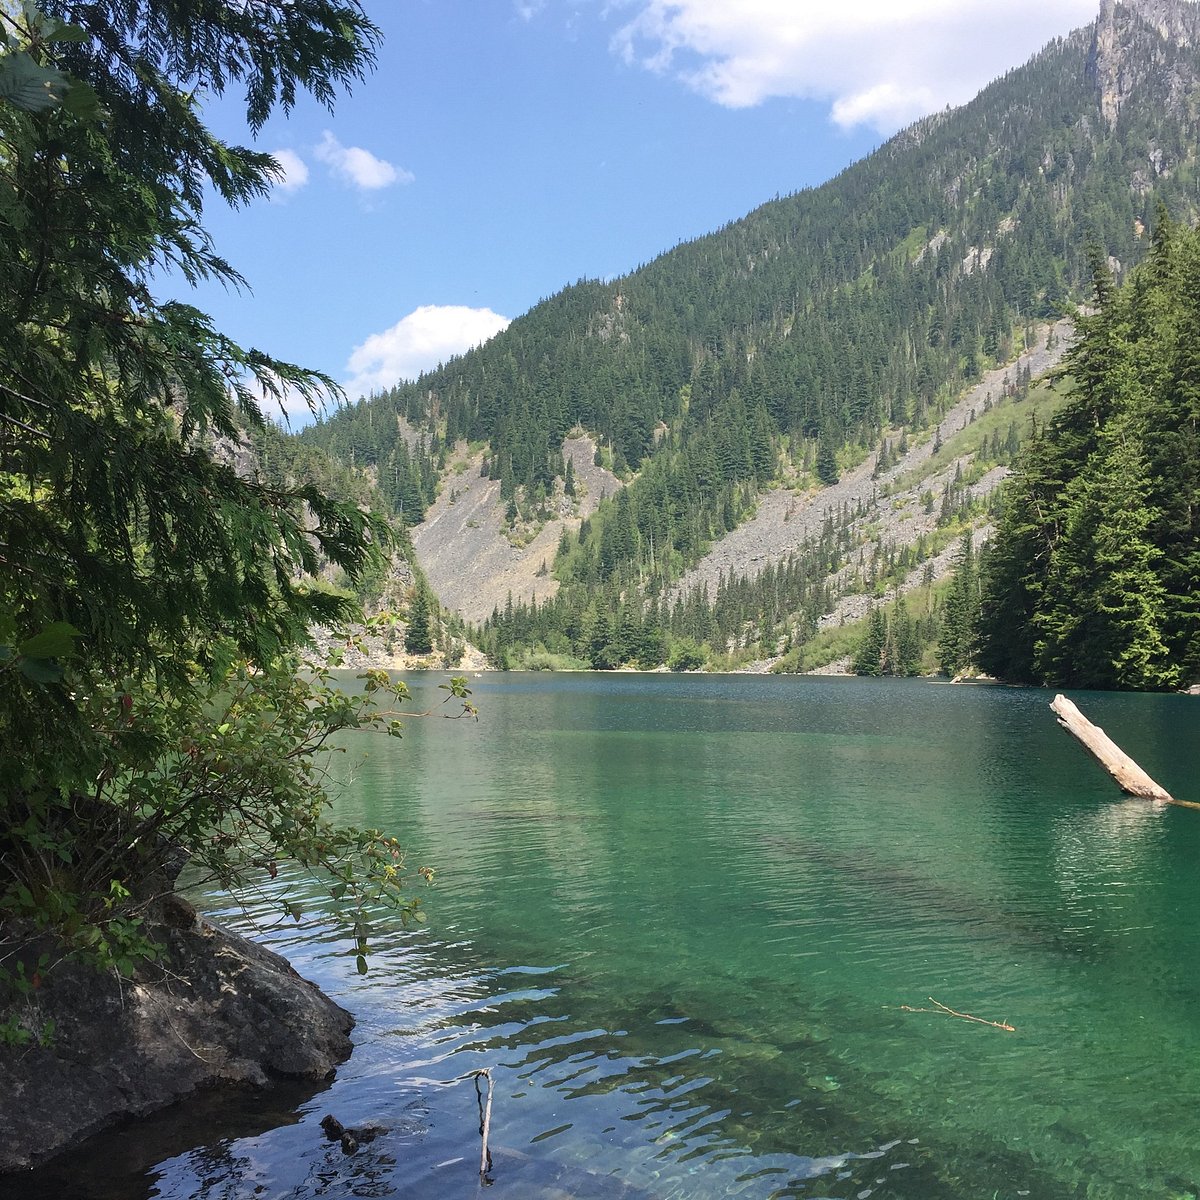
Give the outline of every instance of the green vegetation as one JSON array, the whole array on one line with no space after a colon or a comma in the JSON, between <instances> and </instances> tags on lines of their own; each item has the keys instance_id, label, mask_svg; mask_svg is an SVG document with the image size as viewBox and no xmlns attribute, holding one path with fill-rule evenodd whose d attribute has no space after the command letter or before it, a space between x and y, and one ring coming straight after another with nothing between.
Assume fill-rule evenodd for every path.
<instances>
[{"instance_id":1,"label":"green vegetation","mask_svg":"<svg viewBox=\"0 0 1200 1200\"><path fill-rule=\"evenodd\" d=\"M772 672L778 674L805 673L853 658L866 627L864 619L839 625L831 625L820 629L810 638L790 648L772 667Z\"/></svg>"},{"instance_id":2,"label":"green vegetation","mask_svg":"<svg viewBox=\"0 0 1200 1200\"><path fill-rule=\"evenodd\" d=\"M865 616L837 625L827 625L787 651L772 667L773 673L809 672L834 664L845 663L854 674L870 676L905 676L928 675L945 669L939 659L938 644L945 627L948 593L954 585L946 580L935 582L927 578L909 593L896 593L882 603L870 603Z\"/></svg>"},{"instance_id":3,"label":"green vegetation","mask_svg":"<svg viewBox=\"0 0 1200 1200\"><path fill-rule=\"evenodd\" d=\"M949 585L943 608L938 644L938 655L941 671L953 677L969 670L975 660L977 651L977 629L980 612L980 588L978 571L972 536L968 533L964 538L954 574Z\"/></svg>"},{"instance_id":4,"label":"green vegetation","mask_svg":"<svg viewBox=\"0 0 1200 1200\"><path fill-rule=\"evenodd\" d=\"M1030 430L1047 423L1064 403L1064 390L1048 380L1031 381L1027 374L1016 372L1007 393L985 403L975 417L960 430L946 438L936 452L915 472L900 476L890 487L896 492L913 486L921 480L946 469L958 458L969 457L972 461L972 477L980 477L993 466L1012 464L1021 444L1029 435Z\"/></svg>"},{"instance_id":5,"label":"green vegetation","mask_svg":"<svg viewBox=\"0 0 1200 1200\"><path fill-rule=\"evenodd\" d=\"M434 643L434 626L431 601L427 588L423 585L418 585L415 590L409 607L405 641L407 651L412 654L424 655L432 652Z\"/></svg>"},{"instance_id":6,"label":"green vegetation","mask_svg":"<svg viewBox=\"0 0 1200 1200\"><path fill-rule=\"evenodd\" d=\"M996 537L983 560L978 663L990 672L1009 679L1096 688L1170 689L1200 678L1200 505L1200 347L1200 233L1181 230L1160 210L1149 260L1117 289L1099 255L1095 267L1095 312L1078 320L1078 338L1066 363L1074 384L1063 409L1028 445L1008 486Z\"/></svg>"},{"instance_id":7,"label":"green vegetation","mask_svg":"<svg viewBox=\"0 0 1200 1200\"><path fill-rule=\"evenodd\" d=\"M326 818L323 770L314 759L334 730L368 726L398 732L392 708L404 691L370 674L359 697L342 696L321 669L307 685L295 679L307 628L355 616L353 596L311 582L322 564L332 564L354 586L377 564L389 529L355 502L270 465L258 474L229 466L246 432L267 449L283 445L266 427L259 404L293 390L311 401L334 389L331 380L231 342L191 305L156 300L151 276L166 263L189 280L242 281L212 247L201 222L208 193L236 206L266 192L277 168L270 156L223 143L202 123L192 95L242 87L251 129L306 90L325 103L370 66L377 31L353 0L307 0L297 5L178 5L162 0L45 0L41 7L0 5L0 400L0 917L7 947L45 932L66 948L123 971L154 950L140 930L143 903L172 882L165 862L176 847L223 884L273 877L283 856L326 871L336 897L406 905L396 846L378 833L338 830ZM0 964L9 983L23 978L10 952ZM360 954L366 932L354 922Z\"/></svg>"}]
</instances>

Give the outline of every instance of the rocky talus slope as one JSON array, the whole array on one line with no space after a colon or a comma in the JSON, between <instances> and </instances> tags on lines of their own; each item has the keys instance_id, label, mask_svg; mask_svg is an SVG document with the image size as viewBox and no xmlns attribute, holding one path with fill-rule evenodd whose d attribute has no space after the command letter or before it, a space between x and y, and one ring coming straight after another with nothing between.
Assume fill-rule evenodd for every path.
<instances>
[{"instance_id":1,"label":"rocky talus slope","mask_svg":"<svg viewBox=\"0 0 1200 1200\"><path fill-rule=\"evenodd\" d=\"M1031 347L1011 363L988 372L947 410L937 427L912 440L905 452L886 470L877 473L878 453L872 453L831 487L801 491L780 487L762 494L754 517L713 545L703 560L679 579L669 595L672 600L706 584L712 597L722 576L756 576L767 566L803 549L806 539L817 538L830 515L852 514L850 539L864 547L878 541L902 549L934 534L939 516L922 501L927 491L938 497L960 468L969 469L969 455L942 461L931 471L936 446L950 441L992 402L999 402L1023 372L1036 380L1059 364L1072 336L1070 321L1037 327ZM507 533L499 482L480 477L481 454L472 455L459 446L428 517L412 534L418 558L441 602L480 622L508 598L545 602L559 587L551 572L562 529L577 529L581 519L595 511L602 496L615 494L623 484L611 473L593 465L595 444L589 436L576 436L564 442L564 456L571 459L578 484L574 504L559 492L554 499L557 514L523 544ZM935 580L951 571L958 547L949 545L913 571L900 589L904 593L919 587L931 570ZM862 618L871 600L864 593L852 591L840 597L820 625L837 625ZM974 500L988 497L1008 474L1005 468L994 468L966 488L966 498ZM863 564L854 553L830 583L836 593ZM407 666L401 653L392 661L381 647L372 660L376 665ZM482 661L473 656L463 669L478 670ZM991 527L981 525L976 542L985 541Z\"/></svg>"},{"instance_id":2,"label":"rocky talus slope","mask_svg":"<svg viewBox=\"0 0 1200 1200\"><path fill-rule=\"evenodd\" d=\"M706 584L712 597L723 575L756 577L767 566L799 550L806 539L818 537L828 516L845 511L855 512L861 503L863 515L854 521L855 532L864 533L869 525L873 536L900 547L915 544L922 534L929 535L937 524L937 514L924 512L919 498L928 489L937 494L954 475L960 459L931 475L922 470L933 456L935 444L948 440L982 410L989 397L999 398L1006 384L1026 368L1035 380L1059 363L1070 339L1071 325L1065 321L1038 329L1034 346L1011 364L989 372L947 411L936 431L913 443L896 464L875 478L878 455L874 453L830 487L800 492L782 488L764 494L754 517L714 544L704 559L675 583L671 600ZM868 601L863 597L848 597L828 619L836 622L862 614ZM998 468L971 487L972 498L988 495L1007 474ZM948 563L934 561L944 574Z\"/></svg>"},{"instance_id":3,"label":"rocky talus slope","mask_svg":"<svg viewBox=\"0 0 1200 1200\"><path fill-rule=\"evenodd\" d=\"M545 601L557 592L558 582L551 573L562 529L578 529L581 520L595 511L603 497L614 495L624 485L611 472L594 465L596 443L587 435L566 438L562 453L572 464L576 482L576 498L565 497L560 486L552 500L554 516L538 529L520 530L509 536L499 481L481 477L482 452L470 455L464 446L457 447L437 499L411 537L420 563L442 604L463 614L470 622L483 622L496 607L503 608L510 592L514 599Z\"/></svg>"}]
</instances>

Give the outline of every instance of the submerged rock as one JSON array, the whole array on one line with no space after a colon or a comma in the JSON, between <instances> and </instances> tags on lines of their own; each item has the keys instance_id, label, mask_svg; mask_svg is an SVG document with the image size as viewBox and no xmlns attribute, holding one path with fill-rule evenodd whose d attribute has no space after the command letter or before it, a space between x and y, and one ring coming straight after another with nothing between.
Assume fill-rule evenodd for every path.
<instances>
[{"instance_id":1,"label":"submerged rock","mask_svg":"<svg viewBox=\"0 0 1200 1200\"><path fill-rule=\"evenodd\" d=\"M332 1114L328 1114L321 1120L320 1125L327 1139L331 1141L340 1141L343 1152L348 1155L354 1154L363 1145L369 1144L377 1138L390 1132L389 1127L371 1124L359 1127L347 1128Z\"/></svg>"},{"instance_id":2,"label":"submerged rock","mask_svg":"<svg viewBox=\"0 0 1200 1200\"><path fill-rule=\"evenodd\" d=\"M174 897L152 932L165 949L162 965L147 965L131 981L75 963L61 963L18 1015L39 1029L52 1020L53 1032L46 1045L0 1046L0 1173L28 1168L124 1118L144 1116L215 1084L265 1086L274 1077L321 1081L350 1055L353 1019L277 954L199 918L187 902Z\"/></svg>"}]
</instances>

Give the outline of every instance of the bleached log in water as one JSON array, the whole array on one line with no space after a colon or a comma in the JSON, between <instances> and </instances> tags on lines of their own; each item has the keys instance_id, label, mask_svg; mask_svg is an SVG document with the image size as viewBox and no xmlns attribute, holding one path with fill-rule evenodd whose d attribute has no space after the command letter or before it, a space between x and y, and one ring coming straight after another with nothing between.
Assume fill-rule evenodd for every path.
<instances>
[{"instance_id":1,"label":"bleached log in water","mask_svg":"<svg viewBox=\"0 0 1200 1200\"><path fill-rule=\"evenodd\" d=\"M1072 701L1060 694L1056 696L1050 706L1058 718L1060 724L1082 743L1109 773L1123 791L1130 795L1163 803L1187 803L1176 800L1154 780L1099 727L1090 722Z\"/></svg>"}]
</instances>

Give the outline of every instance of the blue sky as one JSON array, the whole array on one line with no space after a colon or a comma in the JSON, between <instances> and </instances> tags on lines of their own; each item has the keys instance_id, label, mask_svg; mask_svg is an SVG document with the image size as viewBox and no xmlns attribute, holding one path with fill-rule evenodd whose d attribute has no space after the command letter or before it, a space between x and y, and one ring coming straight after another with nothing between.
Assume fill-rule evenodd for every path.
<instances>
[{"instance_id":1,"label":"blue sky","mask_svg":"<svg viewBox=\"0 0 1200 1200\"><path fill-rule=\"evenodd\" d=\"M968 99L992 78L1095 15L1097 0L847 0L828 6L801 0L364 0L385 38L376 70L330 113L307 101L263 130L255 144L277 155L287 175L270 198L233 213L212 202L206 219L220 249L251 283L252 295L204 288L197 299L224 330L242 342L333 375L354 395L413 376L494 333L504 323L578 278L619 276L683 240L714 230L772 197L822 183L919 115ZM232 141L249 139L228 97L209 109L212 126Z\"/></svg>"}]
</instances>

